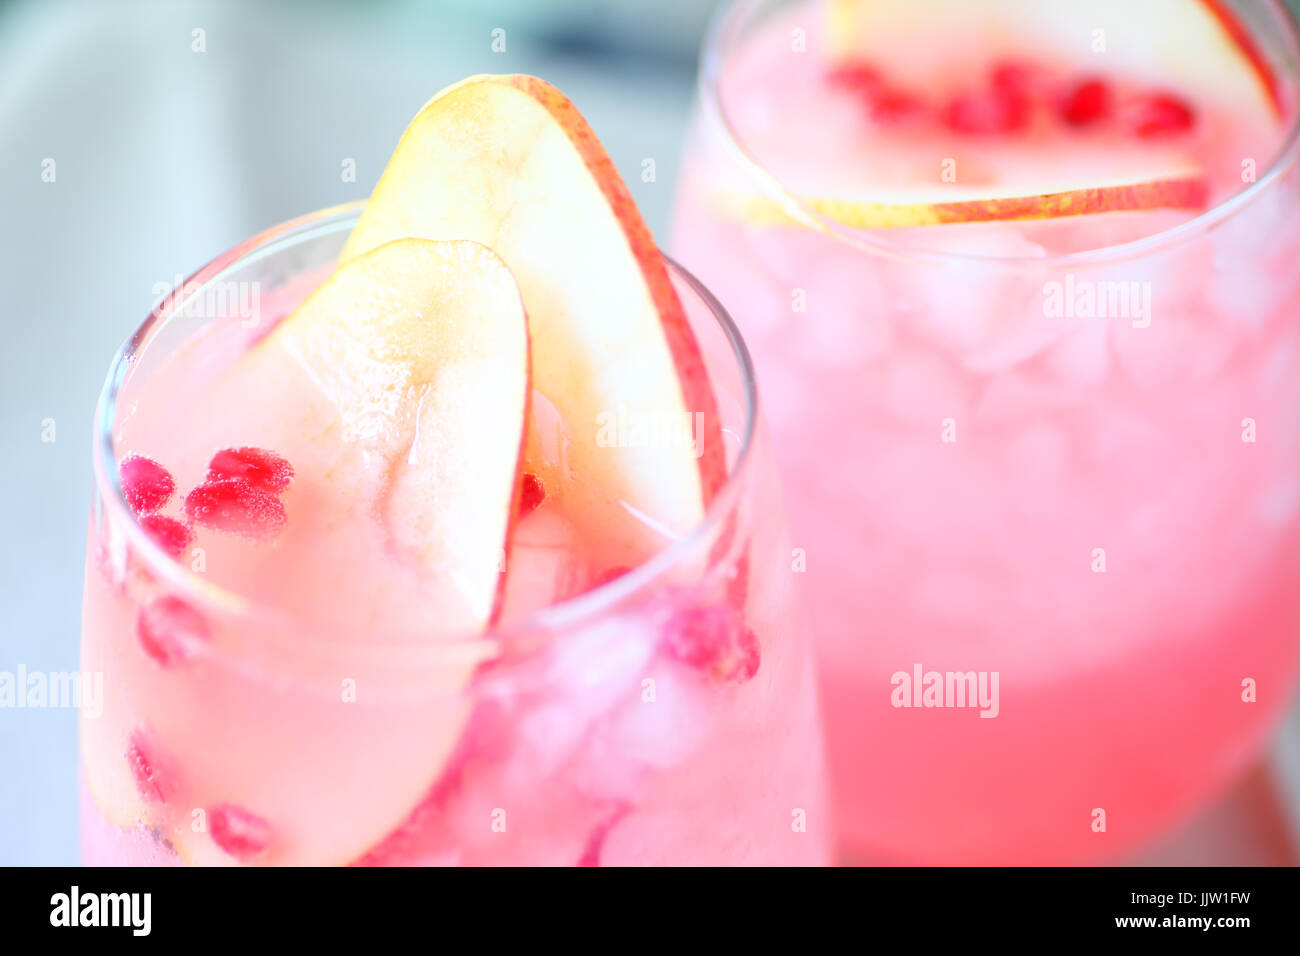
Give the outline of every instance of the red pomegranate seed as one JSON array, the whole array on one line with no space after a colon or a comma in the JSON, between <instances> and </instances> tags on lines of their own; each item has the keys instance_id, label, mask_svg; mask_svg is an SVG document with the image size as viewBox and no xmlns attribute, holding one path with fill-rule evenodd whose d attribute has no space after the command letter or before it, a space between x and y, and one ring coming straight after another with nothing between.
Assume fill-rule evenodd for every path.
<instances>
[{"instance_id":1,"label":"red pomegranate seed","mask_svg":"<svg viewBox=\"0 0 1300 956\"><path fill-rule=\"evenodd\" d=\"M518 517L523 518L537 509L546 497L546 493L544 485L538 477L531 473L524 473L522 480L522 486Z\"/></svg>"},{"instance_id":2,"label":"red pomegranate seed","mask_svg":"<svg viewBox=\"0 0 1300 956\"><path fill-rule=\"evenodd\" d=\"M192 530L185 524L175 519L160 515L147 515L140 520L141 526L160 548L173 558L178 558L193 539Z\"/></svg>"},{"instance_id":3,"label":"red pomegranate seed","mask_svg":"<svg viewBox=\"0 0 1300 956\"><path fill-rule=\"evenodd\" d=\"M1074 126L1083 126L1090 125L1103 119L1110 115L1112 102L1111 90L1108 84L1101 79L1091 78L1077 81L1064 92L1058 104L1058 114L1065 123Z\"/></svg>"},{"instance_id":4,"label":"red pomegranate seed","mask_svg":"<svg viewBox=\"0 0 1300 956\"><path fill-rule=\"evenodd\" d=\"M722 682L745 682L757 674L761 660L761 652L757 638L732 609L727 607L715 606L678 611L670 620L663 636L661 647L668 656L712 676Z\"/></svg>"},{"instance_id":5,"label":"red pomegranate seed","mask_svg":"<svg viewBox=\"0 0 1300 956\"><path fill-rule=\"evenodd\" d=\"M191 657L210 640L210 630L206 619L196 610L180 599L172 596L163 596L142 607L137 618L137 634L147 654L163 667L174 666Z\"/></svg>"},{"instance_id":6,"label":"red pomegranate seed","mask_svg":"<svg viewBox=\"0 0 1300 956\"><path fill-rule=\"evenodd\" d=\"M283 503L273 493L257 487L244 479L233 478L206 482L193 489L187 496L185 502L185 512L194 523L217 530L255 538L272 536L282 529L287 520Z\"/></svg>"},{"instance_id":7,"label":"red pomegranate seed","mask_svg":"<svg viewBox=\"0 0 1300 956\"><path fill-rule=\"evenodd\" d=\"M290 482L294 474L291 464L275 452L253 447L226 448L217 452L210 461L205 481L212 482L230 479L243 479L255 487L268 492L281 492Z\"/></svg>"},{"instance_id":8,"label":"red pomegranate seed","mask_svg":"<svg viewBox=\"0 0 1300 956\"><path fill-rule=\"evenodd\" d=\"M880 72L869 64L859 61L853 61L833 67L827 73L827 81L834 88L857 94L872 96L883 91L884 81Z\"/></svg>"},{"instance_id":9,"label":"red pomegranate seed","mask_svg":"<svg viewBox=\"0 0 1300 956\"><path fill-rule=\"evenodd\" d=\"M989 75L991 85L995 90L1004 94L1029 98L1040 86L1043 72L1039 67L1024 61L1006 60L994 64Z\"/></svg>"},{"instance_id":10,"label":"red pomegranate seed","mask_svg":"<svg viewBox=\"0 0 1300 956\"><path fill-rule=\"evenodd\" d=\"M136 730L131 736L126 755L127 762L142 798L151 803L165 803L166 797L158 769L149 753L149 748L142 733Z\"/></svg>"},{"instance_id":11,"label":"red pomegranate seed","mask_svg":"<svg viewBox=\"0 0 1300 956\"><path fill-rule=\"evenodd\" d=\"M1195 122L1195 112L1183 99L1169 94L1150 94L1138 98L1126 105L1123 112L1125 125L1137 136L1143 138L1154 138L1177 135L1190 130Z\"/></svg>"},{"instance_id":12,"label":"red pomegranate seed","mask_svg":"<svg viewBox=\"0 0 1300 956\"><path fill-rule=\"evenodd\" d=\"M212 808L208 814L208 828L213 840L223 851L241 861L248 861L263 853L270 846L272 833L269 825L264 819L237 806L226 804Z\"/></svg>"},{"instance_id":13,"label":"red pomegranate seed","mask_svg":"<svg viewBox=\"0 0 1300 956\"><path fill-rule=\"evenodd\" d=\"M924 102L917 96L901 90L888 90L875 97L872 102L871 113L873 119L883 124L893 125L905 122L922 116L926 110Z\"/></svg>"},{"instance_id":14,"label":"red pomegranate seed","mask_svg":"<svg viewBox=\"0 0 1300 956\"><path fill-rule=\"evenodd\" d=\"M1029 101L1018 92L992 89L977 93L960 95L949 102L944 114L945 121L951 129L958 133L974 135L986 135L1012 132L1021 128L1027 123L1029 116Z\"/></svg>"},{"instance_id":15,"label":"red pomegranate seed","mask_svg":"<svg viewBox=\"0 0 1300 956\"><path fill-rule=\"evenodd\" d=\"M132 510L138 515L148 514L161 508L171 496L175 489L175 483L170 473L157 462L147 457L133 454L124 458L118 467L124 496Z\"/></svg>"}]
</instances>

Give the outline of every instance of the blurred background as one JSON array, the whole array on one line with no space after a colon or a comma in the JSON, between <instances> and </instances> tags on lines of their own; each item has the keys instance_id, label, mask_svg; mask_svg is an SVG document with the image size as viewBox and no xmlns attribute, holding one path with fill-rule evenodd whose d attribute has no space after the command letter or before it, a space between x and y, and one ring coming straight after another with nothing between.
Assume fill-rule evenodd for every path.
<instances>
[{"instance_id":1,"label":"blurred background","mask_svg":"<svg viewBox=\"0 0 1300 956\"><path fill-rule=\"evenodd\" d=\"M657 235L664 235L691 98L699 40L719 0L365 0L84 0L0 0L0 213L0 273L4 342L0 355L0 541L0 671L74 671L77 666L84 539L91 492L90 419L111 356L168 285L254 232L299 214L367 196L409 118L438 88L474 72L527 72L542 75L569 94L597 130ZM69 710L0 708L0 864L70 864L78 861L76 822L76 714ZM1149 862L1283 862L1300 787L1292 756L1300 751L1293 720L1272 765ZM655 182L640 177L646 158L655 162ZM355 162L355 181L342 175L348 161Z\"/></svg>"}]
</instances>

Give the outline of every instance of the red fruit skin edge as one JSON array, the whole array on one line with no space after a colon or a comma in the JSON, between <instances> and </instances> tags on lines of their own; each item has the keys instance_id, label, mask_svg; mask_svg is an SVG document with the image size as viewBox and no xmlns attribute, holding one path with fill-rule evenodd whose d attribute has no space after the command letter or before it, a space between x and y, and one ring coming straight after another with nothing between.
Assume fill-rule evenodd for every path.
<instances>
[{"instance_id":1,"label":"red fruit skin edge","mask_svg":"<svg viewBox=\"0 0 1300 956\"><path fill-rule=\"evenodd\" d=\"M665 337L689 411L703 414L705 427L699 464L704 505L706 509L727 479L727 464L716 400L700 349L670 278L662 256L636 209L636 204L613 162L593 132L569 99L545 84L534 76L515 74L497 81L526 92L547 109L567 131L606 200L617 216L634 259L642 269L650 295L660 316ZM702 407L691 408L693 402Z\"/></svg>"},{"instance_id":2,"label":"red fruit skin edge","mask_svg":"<svg viewBox=\"0 0 1300 956\"><path fill-rule=\"evenodd\" d=\"M1220 0L1202 0L1208 10L1214 17L1253 68L1267 92L1277 118L1282 121L1286 115L1285 93L1281 81L1270 65L1262 50L1235 11Z\"/></svg>"}]
</instances>

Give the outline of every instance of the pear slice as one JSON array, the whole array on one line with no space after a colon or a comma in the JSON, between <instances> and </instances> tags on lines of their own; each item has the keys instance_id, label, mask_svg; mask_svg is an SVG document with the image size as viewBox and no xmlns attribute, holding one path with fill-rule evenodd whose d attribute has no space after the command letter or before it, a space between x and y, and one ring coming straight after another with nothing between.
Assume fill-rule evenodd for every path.
<instances>
[{"instance_id":1,"label":"pear slice","mask_svg":"<svg viewBox=\"0 0 1300 956\"><path fill-rule=\"evenodd\" d=\"M294 646L264 649L304 686L327 688L323 696L252 695L237 669L212 667L203 673L203 694L226 705L219 728L196 725L196 710L179 701L150 715L151 732L161 752L174 753L176 794L161 810L178 824L167 832L182 860L193 863L342 864L360 857L402 821L442 775L473 707L466 686L491 648L486 642L457 640L489 627L503 593L502 555L509 545L519 496L519 463L530 394L528 328L518 288L501 259L479 243L405 239L384 245L345 264L228 371L212 394L215 407L250 415L262 408L304 445L283 448L301 464L295 482L316 498L311 514L290 512L286 539L298 529L328 536L332 519L385 540L397 566L422 580L420 620L430 622L429 647L410 672L395 672L383 644L383 627L356 635L378 645L332 650L307 625L294 632ZM140 817L121 744L131 723L106 717L86 760L93 791L101 802L125 794L127 805L105 813L126 822ZM265 822L266 847L246 858L222 851L219 831L192 832L187 814L199 806L212 815L229 806ZM145 700L172 694L183 676L162 671L142 654L128 654L119 673L128 686L149 687ZM357 686L357 704L335 703L327 690L347 678ZM385 581L375 581L376 598L382 605Z\"/></svg>"},{"instance_id":2,"label":"pear slice","mask_svg":"<svg viewBox=\"0 0 1300 956\"><path fill-rule=\"evenodd\" d=\"M548 435L529 435L523 467L537 476L563 512L580 525L583 539L601 543L607 563L635 564L699 522L708 500L725 479L726 464L715 400L700 351L651 236L613 164L585 120L558 90L533 76L475 76L439 92L414 118L400 141L342 255L343 263L397 238L470 239L486 244L501 256L519 283L531 331L533 386L555 413ZM694 441L654 440L653 435L686 434L685 422Z\"/></svg>"},{"instance_id":3,"label":"pear slice","mask_svg":"<svg viewBox=\"0 0 1300 956\"><path fill-rule=\"evenodd\" d=\"M530 379L528 330L518 288L506 265L489 249L474 242L402 239L347 262L269 337L295 358L337 409L339 438L372 458L391 463L380 505L394 546L444 586L437 604L448 633L482 630L493 617L503 590L502 557L512 527Z\"/></svg>"},{"instance_id":4,"label":"pear slice","mask_svg":"<svg viewBox=\"0 0 1300 956\"><path fill-rule=\"evenodd\" d=\"M1162 209L1203 209L1209 199L1210 185L1202 173L1190 172L1152 180L1071 187L1055 186L1046 191L1029 195L975 188L935 189L909 197L902 191L873 196L845 187L836 199L825 196L802 200L813 210L848 227L858 229L880 229L974 222L1035 220L1111 212ZM718 201L722 212L755 226L793 225L799 221L799 216L774 197L758 194L723 194Z\"/></svg>"}]
</instances>

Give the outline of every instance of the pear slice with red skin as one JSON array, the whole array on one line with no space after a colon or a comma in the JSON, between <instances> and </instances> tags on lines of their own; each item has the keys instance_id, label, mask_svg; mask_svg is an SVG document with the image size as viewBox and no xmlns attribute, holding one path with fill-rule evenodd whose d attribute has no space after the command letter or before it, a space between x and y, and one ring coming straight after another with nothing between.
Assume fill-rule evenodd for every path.
<instances>
[{"instance_id":1,"label":"pear slice with red skin","mask_svg":"<svg viewBox=\"0 0 1300 956\"><path fill-rule=\"evenodd\" d=\"M425 105L407 128L343 252L343 263L396 238L471 239L491 247L505 262L519 283L531 330L533 386L557 415L559 435L528 436L523 467L537 476L564 513L583 526L583 539L600 543L606 563L635 564L699 522L709 499L725 480L726 464L715 400L700 351L657 248L613 162L572 103L555 88L531 75L475 76L442 91ZM697 423L704 425L692 448L620 439L617 423ZM539 453L547 443L559 449L555 458Z\"/></svg>"},{"instance_id":2,"label":"pear slice with red skin","mask_svg":"<svg viewBox=\"0 0 1300 956\"><path fill-rule=\"evenodd\" d=\"M356 705L324 706L311 694L292 707L272 690L236 709L229 706L251 693L239 670L213 666L203 673L203 692L228 708L221 726L211 726L207 746L195 746L194 707L161 706L149 720L158 755L173 751L174 798L161 808L139 805L118 738L134 717L106 715L86 762L91 789L111 820L162 819L180 859L193 864L341 865L363 855L413 810L444 771L469 719L473 698L465 689L492 647L464 637L486 630L496 613L504 582L500 563L513 529L520 488L519 462L530 394L528 326L517 285L499 257L476 242L403 239L348 261L234 366L216 396L238 402L241 384L272 383L278 413L317 448L312 469L299 468L296 480L376 518L376 535L387 537L399 562L421 577L440 631L429 636L431 652L414 674L393 674L369 646L325 655L310 627L300 629L303 684L352 678L360 690ZM120 663L127 685L157 688L147 699L165 696L195 674L163 671L141 653ZM248 815L266 846L248 857L223 851L212 814ZM189 820L190 807L207 811L208 829L194 833Z\"/></svg>"},{"instance_id":3,"label":"pear slice with red skin","mask_svg":"<svg viewBox=\"0 0 1300 956\"><path fill-rule=\"evenodd\" d=\"M883 229L959 223L1048 219L1110 212L1161 209L1203 209L1209 197L1209 182L1197 173L1164 180L1087 187L1040 194L977 197L977 191L966 191L973 198L930 198L913 201L819 197L801 200L808 208L853 229ZM755 226L794 224L800 217L774 198L761 195L731 195L720 200L726 212Z\"/></svg>"}]
</instances>

